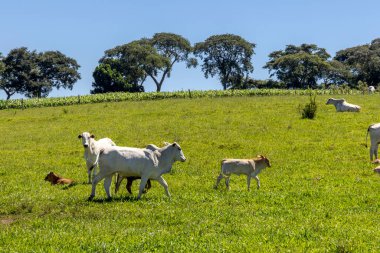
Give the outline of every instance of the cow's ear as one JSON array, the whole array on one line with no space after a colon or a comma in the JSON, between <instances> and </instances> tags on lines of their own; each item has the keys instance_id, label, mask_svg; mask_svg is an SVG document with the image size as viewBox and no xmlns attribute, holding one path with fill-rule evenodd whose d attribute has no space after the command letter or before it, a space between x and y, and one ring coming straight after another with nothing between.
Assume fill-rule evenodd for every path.
<instances>
[{"instance_id":1,"label":"cow's ear","mask_svg":"<svg viewBox=\"0 0 380 253\"><path fill-rule=\"evenodd\" d=\"M82 138L82 137L81 133L79 136L78 134L78 139Z\"/></svg>"},{"instance_id":2,"label":"cow's ear","mask_svg":"<svg viewBox=\"0 0 380 253\"><path fill-rule=\"evenodd\" d=\"M95 138L95 136L93 134L89 137L91 138Z\"/></svg>"}]
</instances>

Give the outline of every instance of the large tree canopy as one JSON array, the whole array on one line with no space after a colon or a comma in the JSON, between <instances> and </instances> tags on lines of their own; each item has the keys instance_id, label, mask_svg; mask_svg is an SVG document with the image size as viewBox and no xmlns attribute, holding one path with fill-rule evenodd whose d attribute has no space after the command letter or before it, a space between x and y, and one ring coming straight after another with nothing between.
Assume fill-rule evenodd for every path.
<instances>
[{"instance_id":1,"label":"large tree canopy","mask_svg":"<svg viewBox=\"0 0 380 253\"><path fill-rule=\"evenodd\" d=\"M241 81L246 76L253 71L253 66L251 62L254 51L255 45L254 43L250 43L237 35L229 34L224 34L222 35L215 35L208 38L203 42L196 43L194 50L194 54L203 60L202 69L206 78L218 75L224 90L233 86L235 82Z\"/></svg>"},{"instance_id":2,"label":"large tree canopy","mask_svg":"<svg viewBox=\"0 0 380 253\"><path fill-rule=\"evenodd\" d=\"M268 69L271 77L276 76L278 80L284 82L287 87L300 88L314 88L317 86L318 82L331 67L327 60L330 56L324 48L320 48L313 44L302 44L301 46L287 45L284 50L275 51L269 54L269 60L264 67Z\"/></svg>"},{"instance_id":3,"label":"large tree canopy","mask_svg":"<svg viewBox=\"0 0 380 253\"><path fill-rule=\"evenodd\" d=\"M105 52L105 56L99 60L100 65L95 70L93 74L94 80L92 93L99 93L120 91L129 92L137 92L144 91L143 84L147 76L146 69L155 68L163 68L167 63L145 39L134 41L130 43L116 47Z\"/></svg>"},{"instance_id":4,"label":"large tree canopy","mask_svg":"<svg viewBox=\"0 0 380 253\"><path fill-rule=\"evenodd\" d=\"M352 75L351 82L353 85L357 85L358 81L363 81L369 84L375 86L380 83L380 38L374 40L368 45L362 45L353 47L338 51L334 59L342 63L348 67Z\"/></svg>"},{"instance_id":5,"label":"large tree canopy","mask_svg":"<svg viewBox=\"0 0 380 253\"><path fill-rule=\"evenodd\" d=\"M45 97L50 93L53 88L65 88L72 89L73 85L80 78L80 74L77 71L79 66L75 60L66 56L58 51L49 51L38 53L35 51L30 51L25 47L24 47L11 50L7 56L2 59L4 67L0 84L0 88L4 90L7 95L7 100L16 93L23 94L28 97Z\"/></svg>"},{"instance_id":6,"label":"large tree canopy","mask_svg":"<svg viewBox=\"0 0 380 253\"><path fill-rule=\"evenodd\" d=\"M170 77L171 72L174 64L178 62L186 62L188 67L196 65L196 61L188 56L192 53L192 48L188 40L179 35L168 33L156 33L151 39L145 38L122 45L106 51L104 57L100 60L100 64L108 64L113 73L112 77L118 77L118 80L113 80L110 74L107 83L96 81L92 84L95 89L91 92L96 92L100 90L111 91L106 87L111 87L123 78L125 83L131 84L124 87L121 91L136 91L141 88L147 77L151 77L156 86L156 91L160 92L163 84L166 77ZM125 87L133 87L131 90ZM115 72L119 73L117 76ZM95 79L95 71L94 76Z\"/></svg>"}]
</instances>

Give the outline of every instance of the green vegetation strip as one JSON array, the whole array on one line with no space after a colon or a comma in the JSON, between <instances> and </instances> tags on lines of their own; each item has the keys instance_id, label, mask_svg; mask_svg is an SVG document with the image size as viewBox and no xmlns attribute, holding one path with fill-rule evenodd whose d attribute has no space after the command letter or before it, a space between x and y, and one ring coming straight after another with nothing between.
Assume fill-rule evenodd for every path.
<instances>
[{"instance_id":1,"label":"green vegetation strip","mask_svg":"<svg viewBox=\"0 0 380 253\"><path fill-rule=\"evenodd\" d=\"M310 90L296 90L274 89L253 89L249 90L223 90L197 91L155 92L136 93L120 92L89 95L64 97L47 98L0 100L0 110L7 109L22 109L38 107L51 107L72 105L79 104L99 103L106 102L134 101L149 100L155 100L173 98L199 98L206 97L210 98L238 96L271 96L304 95L310 94ZM319 95L328 94L334 95L345 94L359 94L363 92L356 90L331 89L315 90L314 92Z\"/></svg>"}]
</instances>

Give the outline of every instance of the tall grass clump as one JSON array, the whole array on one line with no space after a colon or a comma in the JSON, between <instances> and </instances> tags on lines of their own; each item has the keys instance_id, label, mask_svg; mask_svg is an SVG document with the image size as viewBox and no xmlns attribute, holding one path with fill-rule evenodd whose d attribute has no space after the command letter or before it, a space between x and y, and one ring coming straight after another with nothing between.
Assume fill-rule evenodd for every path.
<instances>
[{"instance_id":1,"label":"tall grass clump","mask_svg":"<svg viewBox=\"0 0 380 253\"><path fill-rule=\"evenodd\" d=\"M317 109L316 98L316 94L313 95L310 91L309 98L309 103L307 103L302 110L300 105L300 109L301 117L303 119L314 119L316 116Z\"/></svg>"}]
</instances>

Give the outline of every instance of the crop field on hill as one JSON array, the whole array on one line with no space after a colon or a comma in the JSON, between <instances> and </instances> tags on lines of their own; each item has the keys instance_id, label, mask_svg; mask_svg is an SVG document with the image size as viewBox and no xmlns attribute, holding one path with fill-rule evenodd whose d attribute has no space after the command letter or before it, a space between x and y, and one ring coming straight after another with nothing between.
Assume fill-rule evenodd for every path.
<instances>
[{"instance_id":1,"label":"crop field on hill","mask_svg":"<svg viewBox=\"0 0 380 253\"><path fill-rule=\"evenodd\" d=\"M308 96L272 96L168 99L147 101L131 101L24 109L0 110L0 252L233 252L326 252L379 252L380 175L373 172L374 165L369 162L369 149L363 146L368 125L380 121L380 95L341 95L350 102L362 106L361 113L336 113L333 105L324 105L330 95L318 95L316 100L318 105L317 116L314 120L301 119L297 108L308 102ZM101 181L98 185L94 201L87 201L92 187L88 185L82 145L76 136L85 131L93 133L98 138L109 137L121 146L143 147L150 143L162 146L163 141L178 141L188 161L175 163L171 173L163 175L168 184L172 197L170 201L165 194L163 187L153 180L151 190L137 201L139 180L134 182L132 195L127 194L124 182L122 189L108 201ZM222 158L252 158L259 154L267 156L273 165L260 174L261 188L257 191L255 180L251 181L251 191L247 192L245 176L231 176L231 189L227 192L223 180L217 190L213 189ZM71 187L50 184L43 180L48 171L76 180L77 184Z\"/></svg>"}]
</instances>

